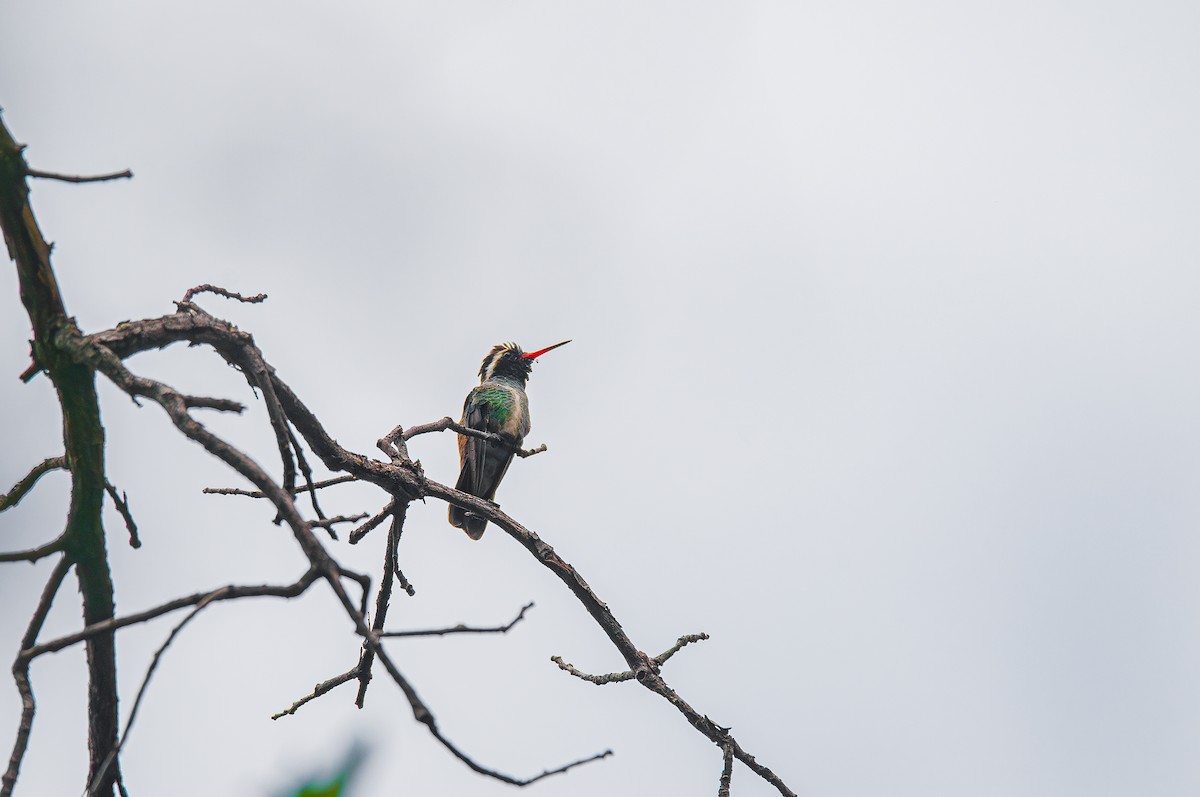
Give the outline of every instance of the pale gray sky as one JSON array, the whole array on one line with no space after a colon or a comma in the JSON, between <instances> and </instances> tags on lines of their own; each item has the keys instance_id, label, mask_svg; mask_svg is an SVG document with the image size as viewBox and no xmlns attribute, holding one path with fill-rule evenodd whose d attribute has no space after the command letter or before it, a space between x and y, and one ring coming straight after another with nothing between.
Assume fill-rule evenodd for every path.
<instances>
[{"instance_id":1,"label":"pale gray sky","mask_svg":"<svg viewBox=\"0 0 1200 797\"><path fill-rule=\"evenodd\" d=\"M540 361L531 380L532 437L551 452L513 465L498 500L578 567L641 647L657 653L685 632L713 635L669 663L667 680L803 795L1180 797L1200 792L1200 502L1200 377L1194 363L1200 335L1200 8L1193 3L560 3L118 3L91 1L9 5L0 34L0 105L36 168L78 172L133 168L135 181L92 187L37 183L33 196L70 310L89 331L169 311L186 288L204 281L272 297L254 309L207 298L203 305L252 331L271 361L343 443L366 453L386 430L457 413L491 344L576 342ZM507 637L389 643L448 735L484 764L522 776L612 747L616 757L533 787L537 795L714 794L721 758L669 705L633 685L594 688L556 670L550 654L602 673L622 662L560 583L495 528L477 545L447 525L441 503L413 509L400 553L418 596L394 602L394 627L505 622L529 599L538 607ZM123 759L132 795L263 795L364 737L376 748L360 794L489 795L508 791L462 768L413 721L402 697L378 678L361 713L348 686L278 723L268 716L355 662L356 640L328 593L318 588L300 602L215 606L188 628L164 659ZM302 558L264 507L198 494L203 485L237 484L152 408L138 409L104 386L111 478L128 492L146 544L131 552L116 514L107 518L120 613L214 585L294 579ZM78 650L38 660L33 671L40 707L19 794L78 794L85 776L83 655ZM28 329L11 268L0 270L4 488L62 443L47 381L21 386ZM235 373L199 350L138 356L133 367L187 389L251 400ZM59 531L67 480L57 474L0 523L3 550L36 545ZM0 569L0 658L11 656L47 570L48 564ZM171 620L119 637L125 708ZM209 420L277 470L261 405L245 418ZM455 479L453 438L431 435L412 447L435 479ZM330 548L350 564L377 571L384 534ZM333 512L373 511L384 502L370 490L349 488L324 499ZM16 688L0 682L0 747L6 760L18 719ZM46 633L79 627L76 594L64 590ZM741 797L776 793L739 766L733 792Z\"/></svg>"}]
</instances>

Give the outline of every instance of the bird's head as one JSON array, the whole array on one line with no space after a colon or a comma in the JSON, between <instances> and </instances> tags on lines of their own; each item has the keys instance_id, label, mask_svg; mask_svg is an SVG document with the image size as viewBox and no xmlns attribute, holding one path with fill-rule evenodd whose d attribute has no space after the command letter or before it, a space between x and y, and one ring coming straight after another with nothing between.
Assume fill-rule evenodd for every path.
<instances>
[{"instance_id":1,"label":"bird's head","mask_svg":"<svg viewBox=\"0 0 1200 797\"><path fill-rule=\"evenodd\" d=\"M525 352L516 343L505 343L494 346L482 362L479 374L482 382L487 382L498 376L516 380L523 384L527 381L532 369L533 361L545 353L572 341L567 340L533 352Z\"/></svg>"}]
</instances>

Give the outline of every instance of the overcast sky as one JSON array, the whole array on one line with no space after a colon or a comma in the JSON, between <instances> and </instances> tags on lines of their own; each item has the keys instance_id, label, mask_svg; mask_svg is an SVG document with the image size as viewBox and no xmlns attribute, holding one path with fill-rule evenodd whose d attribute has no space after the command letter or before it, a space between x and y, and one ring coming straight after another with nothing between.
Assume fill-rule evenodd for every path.
<instances>
[{"instance_id":1,"label":"overcast sky","mask_svg":"<svg viewBox=\"0 0 1200 797\"><path fill-rule=\"evenodd\" d=\"M0 27L0 105L34 168L81 173L133 168L134 181L91 186L37 183L32 194L69 310L89 332L169 311L187 288L206 282L271 298L255 308L204 297L203 306L252 332L270 360L341 443L367 454L386 430L457 414L489 346L510 339L532 348L575 339L538 362L530 384L533 435L550 452L512 465L497 500L577 567L643 650L657 654L685 632L712 635L667 664L667 680L802 795L1181 797L1200 793L1200 379L1195 360L1200 334L1200 6L1187 2L494 3L125 2L8 3ZM495 527L477 544L447 525L443 503L412 509L399 555L418 594L394 599L392 628L505 623L530 599L538 605L510 635L387 643L450 737L482 763L520 777L613 747L617 756L531 787L537 795L715 794L721 755L667 704L634 684L596 688L556 670L554 653L592 673L623 668L619 656L561 583ZM375 750L358 796L510 794L460 765L415 723L400 693L379 677L359 712L350 685L275 723L268 717L356 661L357 640L326 588L297 601L224 604L205 611L165 654L122 760L131 795L269 795L365 739ZM119 614L222 584L292 581L305 566L293 540L260 504L199 494L202 486L241 485L150 406L139 409L102 383L110 478L129 494L145 546L131 551L116 513L106 515ZM39 709L18 795L78 795L86 770L84 653L77 648L34 663ZM49 381L20 385L30 331L10 268L0 270L1 490L62 445ZM138 373L255 405L245 418L203 417L278 473L264 412L235 373L205 350L179 348L132 359ZM57 473L0 522L0 550L36 546L60 532L69 480ZM0 569L0 659L10 660L51 564ZM123 715L173 619L120 633ZM411 446L432 478L453 483L457 467L453 437L435 434ZM379 572L384 531L328 548L353 567ZM327 512L376 511L385 501L374 489L349 487L323 498ZM15 687L0 683L0 750L7 761L20 709ZM46 638L80 627L73 577L50 616ZM738 765L734 795L776 793Z\"/></svg>"}]
</instances>

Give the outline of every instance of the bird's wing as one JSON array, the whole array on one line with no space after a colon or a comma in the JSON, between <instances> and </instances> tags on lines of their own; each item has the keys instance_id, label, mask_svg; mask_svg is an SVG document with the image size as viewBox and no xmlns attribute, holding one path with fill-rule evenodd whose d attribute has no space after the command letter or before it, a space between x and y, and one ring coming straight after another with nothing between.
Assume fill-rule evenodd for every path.
<instances>
[{"instance_id":1,"label":"bird's wing","mask_svg":"<svg viewBox=\"0 0 1200 797\"><path fill-rule=\"evenodd\" d=\"M479 496L486 495L486 461L490 445L488 441L460 434L459 441L461 471L457 489ZM491 391L482 387L476 387L470 392L465 400L462 419L462 425L482 431L495 432L497 426L491 401Z\"/></svg>"}]
</instances>

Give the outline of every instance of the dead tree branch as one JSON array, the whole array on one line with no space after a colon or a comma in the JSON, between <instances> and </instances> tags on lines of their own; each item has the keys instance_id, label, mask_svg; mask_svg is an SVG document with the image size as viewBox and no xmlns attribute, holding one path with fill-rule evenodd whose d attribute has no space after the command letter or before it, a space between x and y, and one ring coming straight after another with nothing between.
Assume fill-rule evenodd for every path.
<instances>
[{"instance_id":1,"label":"dead tree branch","mask_svg":"<svg viewBox=\"0 0 1200 797\"><path fill-rule=\"evenodd\" d=\"M24 551L0 553L0 563L22 561L33 563L45 557L63 550L65 546L65 534L48 543L37 548Z\"/></svg>"},{"instance_id":2,"label":"dead tree branch","mask_svg":"<svg viewBox=\"0 0 1200 797\"><path fill-rule=\"evenodd\" d=\"M595 675L582 672L558 656L553 656L549 659L556 664L562 670L576 677L597 685L603 685L631 680L635 678L635 672L629 671L599 675Z\"/></svg>"},{"instance_id":3,"label":"dead tree branch","mask_svg":"<svg viewBox=\"0 0 1200 797\"><path fill-rule=\"evenodd\" d=\"M198 396L183 395L185 406L190 409L195 408L202 408L213 409L219 411L240 414L245 411L245 406L239 402L224 399Z\"/></svg>"},{"instance_id":4,"label":"dead tree branch","mask_svg":"<svg viewBox=\"0 0 1200 797\"><path fill-rule=\"evenodd\" d=\"M312 700L329 692L338 686L359 677L360 672L358 666L348 671L316 685L312 693L294 702L288 709L272 715L271 719L276 720L282 717L293 715L301 707Z\"/></svg>"},{"instance_id":5,"label":"dead tree branch","mask_svg":"<svg viewBox=\"0 0 1200 797\"><path fill-rule=\"evenodd\" d=\"M391 501L380 512L373 516L363 524L351 531L348 539L351 544L356 544L368 533L378 526L394 512L397 501Z\"/></svg>"},{"instance_id":6,"label":"dead tree branch","mask_svg":"<svg viewBox=\"0 0 1200 797\"><path fill-rule=\"evenodd\" d=\"M505 634L524 618L527 611L535 605L531 602L522 606L516 617L508 623L500 626L479 628L459 624L453 627L424 630L381 632L378 637L385 638L442 636L456 634L479 633L485 634L492 633Z\"/></svg>"},{"instance_id":7,"label":"dead tree branch","mask_svg":"<svg viewBox=\"0 0 1200 797\"><path fill-rule=\"evenodd\" d=\"M396 501L391 504L391 523L384 554L383 572L380 580L371 630L375 636L383 629L389 608L393 581L398 571L397 564L397 550L407 515L408 503ZM366 691L372 678L372 667L375 656L372 646L364 645L356 668L360 686L354 703L361 709L364 704Z\"/></svg>"},{"instance_id":8,"label":"dead tree branch","mask_svg":"<svg viewBox=\"0 0 1200 797\"><path fill-rule=\"evenodd\" d=\"M585 580L543 540L492 504L429 479L408 461L381 462L347 450L332 438L318 419L273 371L275 395L288 419L329 471L349 473L361 481L375 484L395 496L437 498L462 507L505 530L568 587L608 637L634 673L645 674L637 680L674 706L694 728L720 747L729 741L736 757L786 797L794 794L778 776L743 749L733 738L722 733L718 726L676 694L655 670L654 661L635 646L605 603L597 597ZM242 350L253 345L248 335L194 307L185 312L126 325L88 337L121 358L151 348L162 348L178 340L211 345L230 363L239 367L245 358ZM410 427L403 435L409 437L428 431L454 429L454 422L446 418L424 427ZM423 721L422 705L410 698L416 720Z\"/></svg>"},{"instance_id":9,"label":"dead tree branch","mask_svg":"<svg viewBox=\"0 0 1200 797\"><path fill-rule=\"evenodd\" d=\"M43 475L53 470L63 469L67 467L65 456L58 456L45 459L37 465L6 494L0 497L0 512L18 504Z\"/></svg>"},{"instance_id":10,"label":"dead tree branch","mask_svg":"<svg viewBox=\"0 0 1200 797\"><path fill-rule=\"evenodd\" d=\"M734 756L733 747L729 744L725 744L723 748L723 770L721 775L719 784L718 797L730 797L731 780Z\"/></svg>"},{"instance_id":11,"label":"dead tree branch","mask_svg":"<svg viewBox=\"0 0 1200 797\"><path fill-rule=\"evenodd\" d=\"M310 525L314 528L324 528L333 540L337 540L338 538L333 526L340 523L353 523L368 517L366 512L350 516L341 515L310 521Z\"/></svg>"},{"instance_id":12,"label":"dead tree branch","mask_svg":"<svg viewBox=\"0 0 1200 797\"><path fill-rule=\"evenodd\" d=\"M0 797L10 797L18 777L21 763L27 749L36 710L36 705L29 674L29 661L18 656L12 667L12 671L22 702L22 712L8 767L0 782ZM34 646L57 593L72 564L68 557L63 556L57 562L44 588L33 615L20 644L23 650Z\"/></svg>"},{"instance_id":13,"label":"dead tree branch","mask_svg":"<svg viewBox=\"0 0 1200 797\"><path fill-rule=\"evenodd\" d=\"M81 630L39 645L24 646L19 655L20 660L30 661L42 655L59 651L101 634L109 634L118 629L132 625L143 623L178 610L203 603L207 605L214 602L254 597L270 597L293 598L303 594L320 576L315 570L311 569L294 583L286 585L265 585L257 586L229 585L212 590L178 598L141 612L87 626Z\"/></svg>"},{"instance_id":14,"label":"dead tree branch","mask_svg":"<svg viewBox=\"0 0 1200 797\"><path fill-rule=\"evenodd\" d=\"M417 435L433 432L450 430L463 435L479 438L511 450L519 457L526 458L548 450L546 445L542 444L532 449L523 449L518 446L514 446L511 441L498 434L483 431L464 426L456 422L451 417L447 416L437 421L412 427L403 433L402 440L406 441Z\"/></svg>"},{"instance_id":15,"label":"dead tree branch","mask_svg":"<svg viewBox=\"0 0 1200 797\"><path fill-rule=\"evenodd\" d=\"M28 680L29 663L39 655L82 642L88 646L90 791L107 795L120 780L119 752L159 659L178 633L200 610L216 601L259 595L296 596L318 581L326 583L363 642L358 667L319 686L280 717L341 684L358 678L360 706L377 661L409 702L414 720L425 725L433 737L473 771L520 787L611 754L610 750L527 779L514 778L479 764L444 736L432 712L380 643L394 579L411 595L413 591L398 567L397 549L409 501L432 497L465 509L503 529L564 584L588 612L626 662L628 672L589 677L557 659L560 667L588 679L636 680L675 707L693 727L725 752L728 766L734 756L787 797L794 793L771 771L745 752L727 731L684 701L660 676L661 665L685 645L708 636L688 634L657 658L643 653L579 573L538 536L489 502L428 479L418 463L409 458L405 441L421 433L449 430L513 448L500 436L463 427L449 418L403 431L399 426L379 443L390 462L345 450L269 364L251 335L205 312L191 300L202 292L250 303L261 302L266 295L248 297L207 284L189 290L170 315L125 323L104 332L84 336L64 308L44 241L28 205L25 178L32 174L7 130L0 124L0 221L11 256L16 260L22 296L34 330L33 359L55 385L64 414L64 463L72 475L72 498L63 539L13 558L65 551L42 602L47 607L70 565L74 565L84 598L84 629L42 645L35 642L42 620L36 613L13 668L23 702L22 729L1 797L8 797L27 743L35 706ZM287 526L310 566L299 582L281 587L228 587L172 601L139 614L116 619L101 517L104 491L127 510L104 474L104 438L94 384L97 372L133 399L147 399L159 405L175 428L249 482L256 490L213 490L266 498L276 511L276 523ZM186 396L165 383L135 374L123 361L130 355L180 342L210 347L241 374L264 403L284 472L278 483L253 459L197 421L190 412L198 407L240 412L237 402ZM303 518L294 497L343 480L356 480L376 485L390 497L383 515L392 518L374 616L369 623L365 611L369 580L341 567L313 532L352 518L326 518L314 499L317 521ZM114 631L189 606L194 607L155 656L135 703L124 735L118 738ZM345 475L324 483L315 483L300 442L329 470ZM362 601L354 602L342 579L353 578L363 587ZM352 533L354 542L383 521L377 514ZM442 633L494 632L498 630L457 627ZM547 450L544 445L514 453L526 457ZM436 635L436 632L390 632L395 636ZM307 486L296 488L297 467ZM5 506L20 499L15 487ZM524 616L525 608L504 631Z\"/></svg>"},{"instance_id":16,"label":"dead tree branch","mask_svg":"<svg viewBox=\"0 0 1200 797\"><path fill-rule=\"evenodd\" d=\"M202 600L172 630L164 642L155 653L140 686L122 734L116 746L106 757L97 775L90 783L87 794L93 794L112 762L116 761L129 736L151 679L164 653L184 627L210 603Z\"/></svg>"},{"instance_id":17,"label":"dead tree branch","mask_svg":"<svg viewBox=\"0 0 1200 797\"><path fill-rule=\"evenodd\" d=\"M130 537L130 546L136 549L142 547L137 527L130 510L127 495L123 492L118 496L116 487L110 482L106 481L105 488L119 513L123 519Z\"/></svg>"},{"instance_id":18,"label":"dead tree branch","mask_svg":"<svg viewBox=\"0 0 1200 797\"><path fill-rule=\"evenodd\" d=\"M323 489L327 487L350 482L357 481L356 477L348 475L341 476L296 487L294 495L306 492ZM219 488L207 487L202 489L203 494L229 495L249 497L259 499L267 497L260 491L253 491L236 488Z\"/></svg>"},{"instance_id":19,"label":"dead tree branch","mask_svg":"<svg viewBox=\"0 0 1200 797\"><path fill-rule=\"evenodd\" d=\"M636 679L643 680L648 672L658 673L660 666L688 644L711 638L705 633L682 635L672 647L655 657L646 659L643 665L635 670L599 675L591 675L578 670L558 656L552 656L551 660L561 669L578 678L599 685L620 682Z\"/></svg>"},{"instance_id":20,"label":"dead tree branch","mask_svg":"<svg viewBox=\"0 0 1200 797\"><path fill-rule=\"evenodd\" d=\"M74 176L28 168L24 171L26 176L41 179L47 179L71 183L86 183L110 181L120 179L132 179L133 172L127 169L120 172L90 176Z\"/></svg>"},{"instance_id":21,"label":"dead tree branch","mask_svg":"<svg viewBox=\"0 0 1200 797\"><path fill-rule=\"evenodd\" d=\"M268 297L266 293L261 293L248 297L242 295L210 284L201 284L190 289L185 293L179 304L185 304L190 303L193 297L201 293L211 293L236 300L243 303L250 303L252 304L264 302Z\"/></svg>"},{"instance_id":22,"label":"dead tree branch","mask_svg":"<svg viewBox=\"0 0 1200 797\"><path fill-rule=\"evenodd\" d=\"M692 643L710 639L709 635L705 633L690 634L679 637L676 643L669 649L658 656L654 657L655 663L660 666L687 645Z\"/></svg>"},{"instance_id":23,"label":"dead tree branch","mask_svg":"<svg viewBox=\"0 0 1200 797\"><path fill-rule=\"evenodd\" d=\"M105 441L93 369L69 357L56 341L61 330L74 324L66 310L50 260L51 246L45 241L28 200L29 191L26 179L31 172L19 146L5 125L0 122L0 224L10 257L15 261L21 299L31 323L33 360L48 376L54 386L63 417L64 456L73 481L62 546L73 563L82 596L84 623L95 623L111 618L114 612L113 587L102 522L105 470L104 457ZM116 743L119 717L115 641L111 634L87 640L89 781L98 770L104 753ZM98 790L110 795L120 774L118 766L112 766Z\"/></svg>"}]
</instances>

